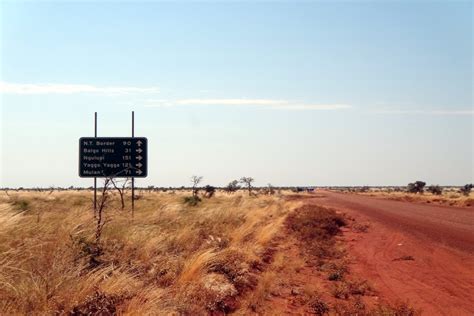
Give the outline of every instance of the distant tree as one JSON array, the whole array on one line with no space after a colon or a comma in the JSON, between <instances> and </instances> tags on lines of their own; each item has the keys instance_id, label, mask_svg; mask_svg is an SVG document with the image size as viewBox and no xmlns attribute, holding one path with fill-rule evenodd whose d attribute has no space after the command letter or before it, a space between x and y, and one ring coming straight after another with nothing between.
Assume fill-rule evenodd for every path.
<instances>
[{"instance_id":1,"label":"distant tree","mask_svg":"<svg viewBox=\"0 0 474 316\"><path fill-rule=\"evenodd\" d=\"M205 195L207 198L211 198L215 193L216 192L216 188L215 187L210 185L207 185L204 187Z\"/></svg>"},{"instance_id":2,"label":"distant tree","mask_svg":"<svg viewBox=\"0 0 474 316\"><path fill-rule=\"evenodd\" d=\"M250 197L252 193L252 182L255 180L251 177L242 177L240 180L240 182L244 184L247 188L249 195Z\"/></svg>"},{"instance_id":3,"label":"distant tree","mask_svg":"<svg viewBox=\"0 0 474 316\"><path fill-rule=\"evenodd\" d=\"M467 184L462 187L461 187L460 191L463 195L468 196L469 196L469 195L471 191L471 190L474 186L473 184Z\"/></svg>"},{"instance_id":4,"label":"distant tree","mask_svg":"<svg viewBox=\"0 0 474 316\"><path fill-rule=\"evenodd\" d=\"M193 175L191 178L192 188L192 193L194 197L197 196L199 190L198 185L202 180L204 178L201 176L197 176Z\"/></svg>"},{"instance_id":5,"label":"distant tree","mask_svg":"<svg viewBox=\"0 0 474 316\"><path fill-rule=\"evenodd\" d=\"M229 193L233 193L239 190L240 189L239 182L240 181L234 180L233 180L226 186L225 191Z\"/></svg>"},{"instance_id":6,"label":"distant tree","mask_svg":"<svg viewBox=\"0 0 474 316\"><path fill-rule=\"evenodd\" d=\"M422 181L416 181L413 183L409 183L407 187L407 191L410 193L418 193L423 194L426 183Z\"/></svg>"},{"instance_id":7,"label":"distant tree","mask_svg":"<svg viewBox=\"0 0 474 316\"><path fill-rule=\"evenodd\" d=\"M273 186L269 183L268 182L267 189L267 194L272 195L276 194L275 193L275 190Z\"/></svg>"},{"instance_id":8,"label":"distant tree","mask_svg":"<svg viewBox=\"0 0 474 316\"><path fill-rule=\"evenodd\" d=\"M435 195L441 195L443 190L442 189L439 185L430 185L427 189L427 191Z\"/></svg>"}]
</instances>

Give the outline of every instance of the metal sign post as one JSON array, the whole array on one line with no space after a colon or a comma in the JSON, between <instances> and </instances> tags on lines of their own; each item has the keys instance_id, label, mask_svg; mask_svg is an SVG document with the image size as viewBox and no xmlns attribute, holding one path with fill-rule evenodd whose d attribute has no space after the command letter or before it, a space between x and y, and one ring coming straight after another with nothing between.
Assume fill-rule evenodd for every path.
<instances>
[{"instance_id":1,"label":"metal sign post","mask_svg":"<svg viewBox=\"0 0 474 316\"><path fill-rule=\"evenodd\" d=\"M94 137L82 137L79 141L79 177L94 178L94 211L97 211L97 178L103 177L110 178L131 178L132 201L132 217L134 213L135 189L135 177L147 177L147 148L148 143L147 138L141 137L135 137L134 113L132 110L132 137L97 137L97 111L94 115Z\"/></svg>"},{"instance_id":2,"label":"metal sign post","mask_svg":"<svg viewBox=\"0 0 474 316\"><path fill-rule=\"evenodd\" d=\"M134 216L134 209L135 193L134 180L135 180L133 176L132 177L131 183L132 197L132 219ZM134 137L134 111L132 111L132 140Z\"/></svg>"},{"instance_id":3,"label":"metal sign post","mask_svg":"<svg viewBox=\"0 0 474 316\"><path fill-rule=\"evenodd\" d=\"M96 212L97 208L97 177L94 177L94 212ZM94 117L94 137L98 138L97 137L97 112L95 112Z\"/></svg>"}]
</instances>

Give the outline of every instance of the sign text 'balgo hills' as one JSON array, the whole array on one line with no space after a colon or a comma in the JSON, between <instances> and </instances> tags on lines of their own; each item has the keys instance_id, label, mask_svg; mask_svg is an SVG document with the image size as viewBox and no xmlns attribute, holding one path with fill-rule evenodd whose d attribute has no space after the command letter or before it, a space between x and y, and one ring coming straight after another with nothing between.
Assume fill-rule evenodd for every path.
<instances>
[{"instance_id":1,"label":"sign text 'balgo hills'","mask_svg":"<svg viewBox=\"0 0 474 316\"><path fill-rule=\"evenodd\" d=\"M79 159L79 173L80 177L147 177L147 139L142 137L84 137L79 139L79 148L80 152Z\"/></svg>"}]
</instances>

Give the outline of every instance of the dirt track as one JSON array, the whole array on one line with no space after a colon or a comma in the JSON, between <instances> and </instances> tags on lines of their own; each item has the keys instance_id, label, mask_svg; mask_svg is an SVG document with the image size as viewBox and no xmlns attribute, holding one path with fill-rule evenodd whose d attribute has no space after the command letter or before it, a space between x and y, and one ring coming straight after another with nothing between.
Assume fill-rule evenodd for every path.
<instances>
[{"instance_id":1,"label":"dirt track","mask_svg":"<svg viewBox=\"0 0 474 316\"><path fill-rule=\"evenodd\" d=\"M334 207L351 209L368 216L394 228L415 234L463 251L468 251L474 253L474 207L467 208L430 205L398 201L387 200L387 199L362 196L353 194L346 194L330 192L324 192L325 198L323 198L324 203Z\"/></svg>"},{"instance_id":2,"label":"dirt track","mask_svg":"<svg viewBox=\"0 0 474 316\"><path fill-rule=\"evenodd\" d=\"M344 235L349 245L349 251L353 260L352 270L372 283L382 296L394 301L400 300L409 302L416 307L422 309L424 315L474 315L474 208L464 208L427 205L387 200L379 198L329 192L320 192L306 202L337 208L356 218L357 222L370 224L367 233L355 233L348 230ZM410 256L415 260L398 260Z\"/></svg>"}]
</instances>

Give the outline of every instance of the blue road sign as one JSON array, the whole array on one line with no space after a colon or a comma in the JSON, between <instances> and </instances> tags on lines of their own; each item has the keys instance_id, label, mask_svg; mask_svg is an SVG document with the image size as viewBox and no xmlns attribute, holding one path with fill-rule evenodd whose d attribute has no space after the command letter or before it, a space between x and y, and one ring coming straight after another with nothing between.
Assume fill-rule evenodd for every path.
<instances>
[{"instance_id":1,"label":"blue road sign","mask_svg":"<svg viewBox=\"0 0 474 316\"><path fill-rule=\"evenodd\" d=\"M143 137L84 137L79 139L79 176L87 178L102 177L147 177L147 139Z\"/></svg>"}]
</instances>

